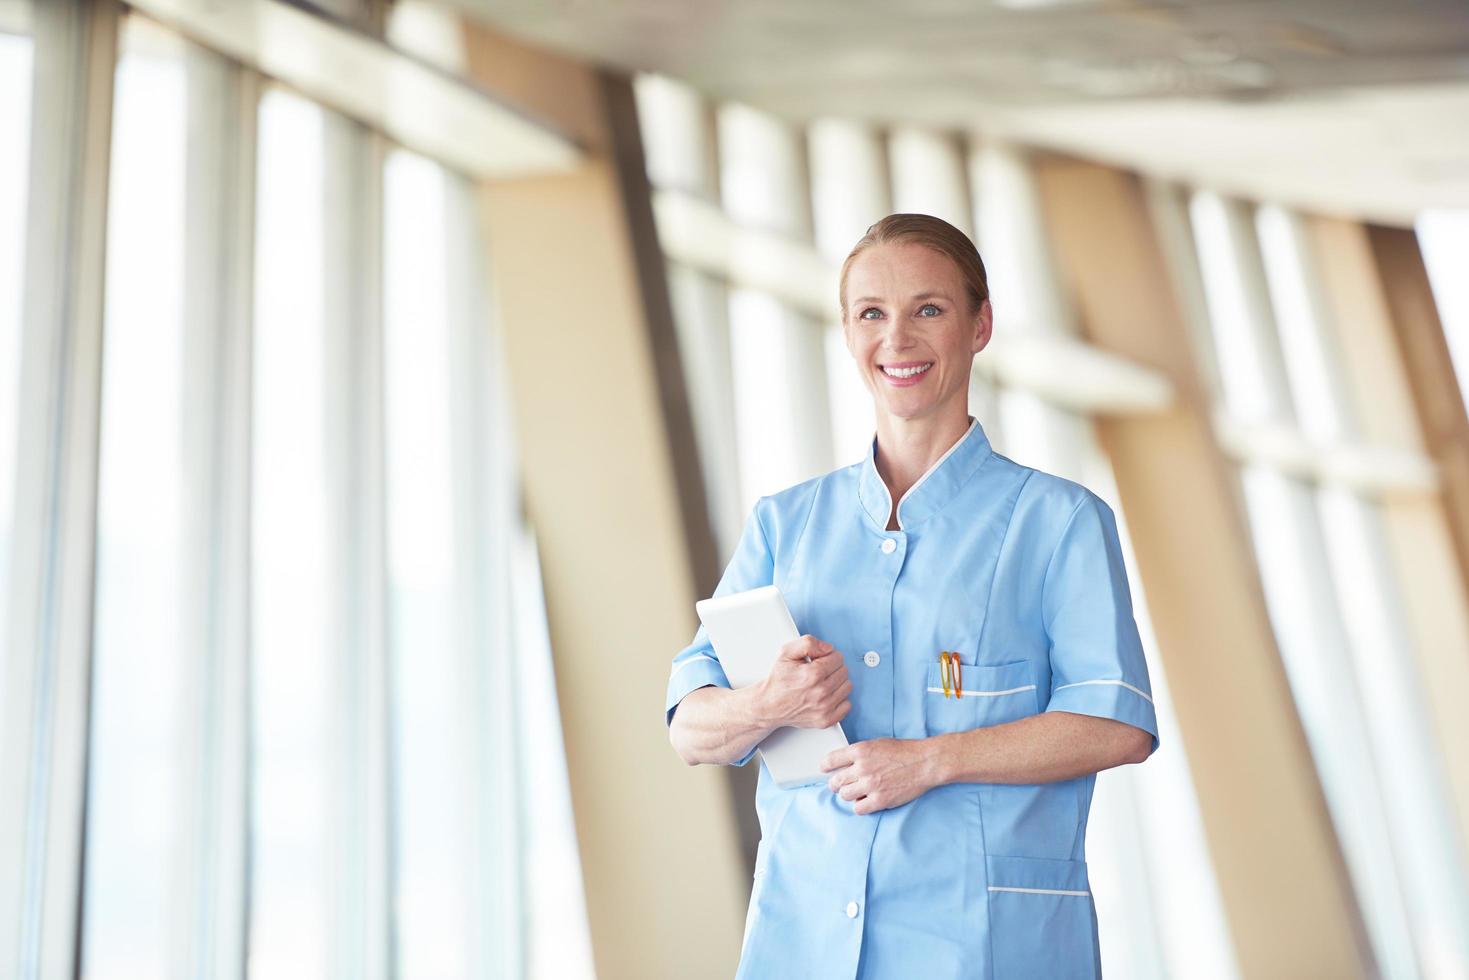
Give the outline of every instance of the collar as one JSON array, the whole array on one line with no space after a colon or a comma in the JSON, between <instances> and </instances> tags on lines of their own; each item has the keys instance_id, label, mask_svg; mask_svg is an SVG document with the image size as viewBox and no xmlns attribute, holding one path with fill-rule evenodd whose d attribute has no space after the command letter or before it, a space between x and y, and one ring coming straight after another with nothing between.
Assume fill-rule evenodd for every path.
<instances>
[{"instance_id":1,"label":"collar","mask_svg":"<svg viewBox=\"0 0 1469 980\"><path fill-rule=\"evenodd\" d=\"M991 446L978 420L970 415L971 422L968 429L918 480L899 500L897 513L899 528L905 531L940 510L958 491L975 471L991 454ZM859 502L878 530L885 529L891 510L891 497L875 466L876 434L862 465L858 485Z\"/></svg>"}]
</instances>

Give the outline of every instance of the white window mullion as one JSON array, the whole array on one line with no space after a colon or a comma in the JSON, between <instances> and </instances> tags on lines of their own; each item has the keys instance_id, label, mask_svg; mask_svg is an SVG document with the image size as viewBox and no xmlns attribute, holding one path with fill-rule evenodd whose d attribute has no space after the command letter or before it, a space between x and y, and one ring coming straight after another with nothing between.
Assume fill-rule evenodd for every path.
<instances>
[{"instance_id":1,"label":"white window mullion","mask_svg":"<svg viewBox=\"0 0 1469 980\"><path fill-rule=\"evenodd\" d=\"M5 731L0 739L0 921L7 925L0 947L0 973L22 978L74 974L84 817L96 510L102 307L110 125L119 10L115 3L57 0L36 5L29 211L22 327L13 544L4 646Z\"/></svg>"},{"instance_id":2,"label":"white window mullion","mask_svg":"<svg viewBox=\"0 0 1469 980\"><path fill-rule=\"evenodd\" d=\"M191 652L183 659L185 804L177 824L183 828L175 919L180 935L174 977L236 975L245 959L247 748L251 342L253 298L256 119L259 76L208 50L190 45L187 54L189 144L186 165L183 374L185 520L180 648Z\"/></svg>"},{"instance_id":3,"label":"white window mullion","mask_svg":"<svg viewBox=\"0 0 1469 980\"><path fill-rule=\"evenodd\" d=\"M518 738L517 692L512 671L510 580L509 569L513 459L502 441L505 398L483 284L488 279L472 187L462 176L445 174L446 287L449 328L451 453L455 536L462 546L456 550L454 579L458 656L464 678L461 740L469 747L473 857L471 921L476 923L477 942L470 951L472 976L483 979L524 976L519 886L524 872L521 860L519 790L515 781Z\"/></svg>"},{"instance_id":4,"label":"white window mullion","mask_svg":"<svg viewBox=\"0 0 1469 980\"><path fill-rule=\"evenodd\" d=\"M382 139L359 124L328 111L325 115L325 217L324 370L327 512L329 689L341 692L331 733L334 786L331 825L337 829L331 879L329 954L337 975L376 980L389 975L393 924L390 914L391 851L387 705L382 300Z\"/></svg>"}]
</instances>

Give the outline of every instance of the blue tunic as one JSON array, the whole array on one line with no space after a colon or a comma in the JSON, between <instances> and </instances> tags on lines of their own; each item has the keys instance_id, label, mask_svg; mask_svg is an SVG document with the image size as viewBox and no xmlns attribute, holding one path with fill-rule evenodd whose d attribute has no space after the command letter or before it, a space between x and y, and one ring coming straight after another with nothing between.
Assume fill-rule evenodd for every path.
<instances>
[{"instance_id":1,"label":"blue tunic","mask_svg":"<svg viewBox=\"0 0 1469 980\"><path fill-rule=\"evenodd\" d=\"M757 500L715 596L778 584L800 630L832 643L844 658L854 688L843 728L850 742L886 737L914 739L1005 723L1049 710L1117 719L1157 735L1155 713L1112 511L1081 485L1015 463L994 451L976 419L966 432L898 502L898 531L886 531L891 499L869 453L864 460ZM1036 785L956 783L936 787L901 806L862 815L823 784L782 791L761 765L756 804L761 832L737 978L745 978L1091 978L1100 976L1099 944L1083 846L1095 775ZM703 628L674 659L667 694L667 721L685 694L706 685L730 686ZM939 652L959 652L963 697L943 695Z\"/></svg>"}]
</instances>

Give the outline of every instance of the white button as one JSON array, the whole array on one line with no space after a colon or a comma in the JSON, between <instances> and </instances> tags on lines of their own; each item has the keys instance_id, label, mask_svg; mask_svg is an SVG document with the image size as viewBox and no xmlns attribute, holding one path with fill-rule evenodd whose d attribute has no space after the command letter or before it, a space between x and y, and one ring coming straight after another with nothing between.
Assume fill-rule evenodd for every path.
<instances>
[{"instance_id":1,"label":"white button","mask_svg":"<svg viewBox=\"0 0 1469 980\"><path fill-rule=\"evenodd\" d=\"M867 651L863 658L866 665L870 667L875 667L880 663L881 657L876 651Z\"/></svg>"},{"instance_id":2,"label":"white button","mask_svg":"<svg viewBox=\"0 0 1469 980\"><path fill-rule=\"evenodd\" d=\"M885 538L882 543L881 549L884 553L889 554L893 553L896 549L897 545L895 540L891 538Z\"/></svg>"},{"instance_id":3,"label":"white button","mask_svg":"<svg viewBox=\"0 0 1469 980\"><path fill-rule=\"evenodd\" d=\"M849 918L855 918L858 913L858 904L854 901L850 901L846 907L846 913Z\"/></svg>"}]
</instances>

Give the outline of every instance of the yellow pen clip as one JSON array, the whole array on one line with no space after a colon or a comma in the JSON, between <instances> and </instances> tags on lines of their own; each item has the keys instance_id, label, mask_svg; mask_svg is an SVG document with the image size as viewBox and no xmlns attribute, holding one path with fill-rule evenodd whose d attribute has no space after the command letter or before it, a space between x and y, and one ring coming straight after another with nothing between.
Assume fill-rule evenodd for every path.
<instances>
[{"instance_id":1,"label":"yellow pen clip","mask_svg":"<svg viewBox=\"0 0 1469 980\"><path fill-rule=\"evenodd\" d=\"M951 696L952 686L950 671L950 653L946 651L941 653L940 657L941 665L941 679L944 696L947 698Z\"/></svg>"}]
</instances>

